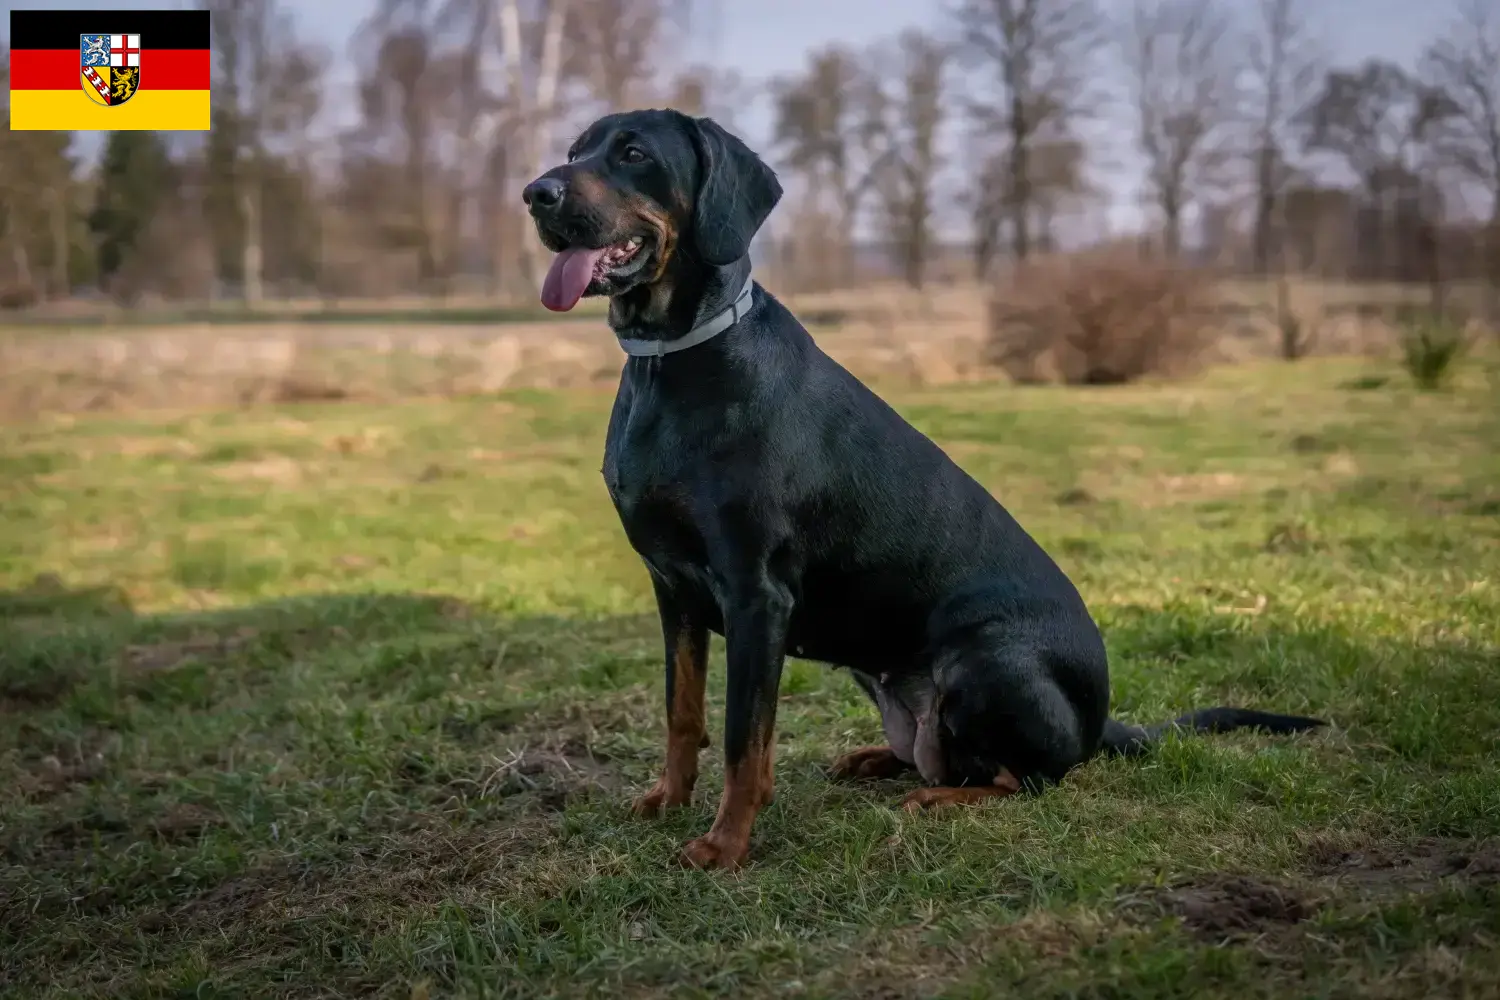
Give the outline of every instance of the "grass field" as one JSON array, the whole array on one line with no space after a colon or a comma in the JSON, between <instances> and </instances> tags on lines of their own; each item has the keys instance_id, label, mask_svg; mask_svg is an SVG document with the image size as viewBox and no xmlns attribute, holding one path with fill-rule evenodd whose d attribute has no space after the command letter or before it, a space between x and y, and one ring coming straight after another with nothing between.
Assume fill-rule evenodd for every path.
<instances>
[{"instance_id":1,"label":"grass field","mask_svg":"<svg viewBox=\"0 0 1500 1000\"><path fill-rule=\"evenodd\" d=\"M917 817L892 809L907 784L831 785L823 770L836 753L879 737L879 719L844 674L789 661L779 711L778 798L757 823L750 867L736 874L688 872L673 865L679 843L707 829L718 794L719 754L710 749L694 807L650 823L628 814L662 760L660 643L644 571L625 543L597 473L609 394L524 392L480 399L55 420L0 430L0 994L31 997L648 997L1078 997L1497 996L1500 975L1500 374L1471 367L1451 393L1420 394L1348 360L1221 370L1187 385L1088 391L973 385L892 395L899 408L1001 498L1077 580L1108 637L1118 715L1144 721L1223 701L1328 717L1330 730L1285 740L1243 735L1172 740L1145 760L1091 762L1052 793ZM723 644L715 639L709 727L720 734Z\"/></svg>"}]
</instances>

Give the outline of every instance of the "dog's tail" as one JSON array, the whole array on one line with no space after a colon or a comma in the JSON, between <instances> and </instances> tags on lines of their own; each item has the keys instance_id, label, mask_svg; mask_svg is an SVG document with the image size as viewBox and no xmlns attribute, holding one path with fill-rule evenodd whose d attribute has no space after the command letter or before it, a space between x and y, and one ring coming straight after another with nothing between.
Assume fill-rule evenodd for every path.
<instances>
[{"instance_id":1,"label":"dog's tail","mask_svg":"<svg viewBox=\"0 0 1500 1000\"><path fill-rule=\"evenodd\" d=\"M1130 725L1111 719L1106 721L1101 743L1101 753L1112 756L1135 756L1146 752L1167 733L1174 730L1192 732L1219 733L1248 728L1279 735L1304 731L1327 725L1322 719L1271 713L1254 710L1229 707L1218 707L1193 711L1171 721L1149 726Z\"/></svg>"}]
</instances>

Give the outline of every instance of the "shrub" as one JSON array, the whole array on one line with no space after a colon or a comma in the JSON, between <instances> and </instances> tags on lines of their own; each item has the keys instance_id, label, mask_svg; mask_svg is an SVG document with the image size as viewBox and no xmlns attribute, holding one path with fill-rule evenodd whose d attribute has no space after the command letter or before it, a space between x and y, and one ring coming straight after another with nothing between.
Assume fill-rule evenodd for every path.
<instances>
[{"instance_id":1,"label":"shrub","mask_svg":"<svg viewBox=\"0 0 1500 1000\"><path fill-rule=\"evenodd\" d=\"M1415 308L1401 310L1396 318L1399 331L1403 365L1419 388L1428 391L1439 389L1450 376L1453 364L1461 354L1466 344L1465 327L1462 322L1435 310Z\"/></svg>"},{"instance_id":2,"label":"shrub","mask_svg":"<svg viewBox=\"0 0 1500 1000\"><path fill-rule=\"evenodd\" d=\"M1020 382L1060 381L1066 384L1101 385L1130 382L1148 374L1177 375L1193 366L1208 341L1218 299L1217 283L1206 272L1165 262L1141 259L1133 250L1108 250L1044 258L1020 264L995 292L990 304L986 357Z\"/></svg>"}]
</instances>

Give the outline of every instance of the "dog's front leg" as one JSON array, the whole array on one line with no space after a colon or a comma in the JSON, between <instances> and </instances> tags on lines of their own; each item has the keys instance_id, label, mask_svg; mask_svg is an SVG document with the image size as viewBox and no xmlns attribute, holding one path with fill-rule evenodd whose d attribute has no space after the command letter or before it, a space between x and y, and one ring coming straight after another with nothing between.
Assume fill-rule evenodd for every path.
<instances>
[{"instance_id":1,"label":"dog's front leg","mask_svg":"<svg viewBox=\"0 0 1500 1000\"><path fill-rule=\"evenodd\" d=\"M697 779L699 750L706 745L705 690L708 647L708 629L686 603L653 575L665 646L665 679L667 718L666 758L663 772L653 787L633 805L635 814L653 818L664 808L683 806L689 803Z\"/></svg>"},{"instance_id":2,"label":"dog's front leg","mask_svg":"<svg viewBox=\"0 0 1500 1000\"><path fill-rule=\"evenodd\" d=\"M725 782L716 819L707 834L684 845L683 862L697 868L737 868L748 856L751 829L756 815L774 796L774 728L779 684L792 601L788 588L764 577L729 603L724 618L728 670L725 731Z\"/></svg>"}]
</instances>

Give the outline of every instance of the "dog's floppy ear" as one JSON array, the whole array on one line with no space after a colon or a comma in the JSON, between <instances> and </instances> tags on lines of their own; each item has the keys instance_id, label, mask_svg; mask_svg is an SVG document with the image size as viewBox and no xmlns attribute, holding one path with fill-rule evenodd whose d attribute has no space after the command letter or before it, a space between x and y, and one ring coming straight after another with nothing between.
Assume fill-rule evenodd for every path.
<instances>
[{"instance_id":1,"label":"dog's floppy ear","mask_svg":"<svg viewBox=\"0 0 1500 1000\"><path fill-rule=\"evenodd\" d=\"M694 208L693 234L700 258L711 264L723 267L747 254L752 239L782 195L782 188L773 170L740 140L708 117L692 119L691 130L699 161L700 181Z\"/></svg>"}]
</instances>

